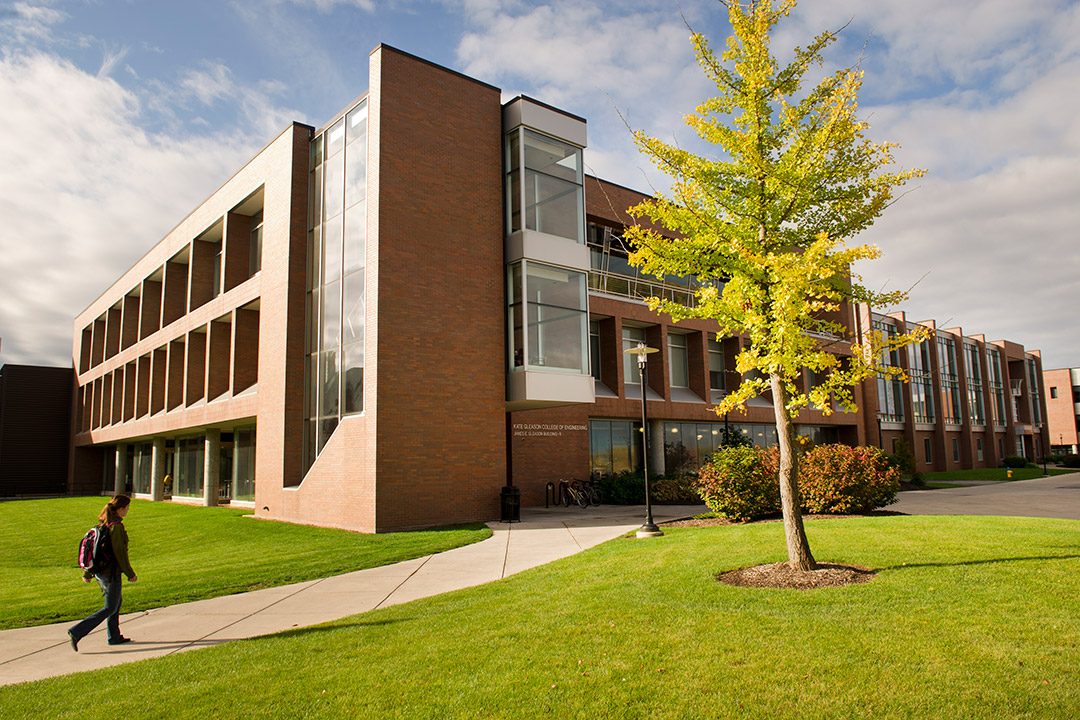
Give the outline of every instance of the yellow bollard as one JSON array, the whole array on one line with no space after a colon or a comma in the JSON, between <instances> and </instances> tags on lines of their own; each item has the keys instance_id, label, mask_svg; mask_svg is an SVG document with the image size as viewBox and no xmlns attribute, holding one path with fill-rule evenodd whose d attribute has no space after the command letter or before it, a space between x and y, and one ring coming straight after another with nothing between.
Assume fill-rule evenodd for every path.
<instances>
[{"instance_id":1,"label":"yellow bollard","mask_svg":"<svg viewBox=\"0 0 1080 720\"><path fill-rule=\"evenodd\" d=\"M1012 479L1013 474L1013 470L1011 467L1007 468L1007 479Z\"/></svg>"}]
</instances>

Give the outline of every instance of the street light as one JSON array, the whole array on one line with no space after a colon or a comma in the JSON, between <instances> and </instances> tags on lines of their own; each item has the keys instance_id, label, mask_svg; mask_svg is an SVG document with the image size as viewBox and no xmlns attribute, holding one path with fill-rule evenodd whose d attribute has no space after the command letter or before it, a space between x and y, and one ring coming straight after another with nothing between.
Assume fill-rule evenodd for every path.
<instances>
[{"instance_id":1,"label":"street light","mask_svg":"<svg viewBox=\"0 0 1080 720\"><path fill-rule=\"evenodd\" d=\"M883 414L880 410L876 413L877 427L878 431L879 447L880 449L884 450L882 434L882 424Z\"/></svg>"},{"instance_id":2,"label":"street light","mask_svg":"<svg viewBox=\"0 0 1080 720\"><path fill-rule=\"evenodd\" d=\"M646 373L647 355L659 351L655 348L647 347L644 342L639 341L636 347L627 349L623 352L636 356L639 370L641 393L643 444L643 468L645 483L646 516L645 522L635 535L639 538L662 536L662 531L654 524L651 507L648 473L648 431L645 390L646 386Z\"/></svg>"}]
</instances>

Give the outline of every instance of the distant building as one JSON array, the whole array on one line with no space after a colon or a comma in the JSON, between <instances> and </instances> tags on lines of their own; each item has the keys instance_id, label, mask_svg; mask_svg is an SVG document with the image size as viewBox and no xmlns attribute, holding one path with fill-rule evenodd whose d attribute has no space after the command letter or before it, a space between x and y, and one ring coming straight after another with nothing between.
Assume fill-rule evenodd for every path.
<instances>
[{"instance_id":1,"label":"distant building","mask_svg":"<svg viewBox=\"0 0 1080 720\"><path fill-rule=\"evenodd\" d=\"M0 368L0 498L67 494L74 373L71 368L48 367L7 364Z\"/></svg>"},{"instance_id":2,"label":"distant building","mask_svg":"<svg viewBox=\"0 0 1080 720\"><path fill-rule=\"evenodd\" d=\"M1045 400L1048 415L1050 444L1054 453L1078 454L1078 428L1080 428L1080 368L1050 369L1044 372Z\"/></svg>"},{"instance_id":3,"label":"distant building","mask_svg":"<svg viewBox=\"0 0 1080 720\"><path fill-rule=\"evenodd\" d=\"M628 264L626 209L646 196L585 174L586 120L524 96L503 104L499 89L382 45L370 54L369 91L320 129L293 123L75 318L73 352L78 377L71 492L131 491L142 497L212 505L223 501L252 507L257 516L374 532L498 518L500 489L510 481L520 489L523 505L543 504L548 482L639 468L643 457L640 377L625 350L644 342L660 351L650 357L647 376L650 466L655 472L691 472L717 448L725 424L764 446L775 442L773 408L766 397L752 402L746 412L717 417L714 405L741 381L733 362L746 339L719 335L714 321L680 321L651 312L642 298L657 295L692 302L695 280L647 276ZM901 399L883 424L887 450L892 437L906 436L926 469L986 466L1009 454L1038 453L1042 409L1031 406L1026 363L1039 357L1012 343L987 344L975 338L985 401L981 416L926 414L926 400ZM853 414L808 408L797 419L798 432L819 442L877 443L876 386L863 388L876 403ZM946 368L930 353L920 391L958 400L978 388L959 368L967 342L958 331L939 331L956 353ZM871 330L871 313L845 305L834 315L853 338ZM1002 395L1000 424L989 404L998 385ZM880 318L884 325L903 325L903 318Z\"/></svg>"}]
</instances>

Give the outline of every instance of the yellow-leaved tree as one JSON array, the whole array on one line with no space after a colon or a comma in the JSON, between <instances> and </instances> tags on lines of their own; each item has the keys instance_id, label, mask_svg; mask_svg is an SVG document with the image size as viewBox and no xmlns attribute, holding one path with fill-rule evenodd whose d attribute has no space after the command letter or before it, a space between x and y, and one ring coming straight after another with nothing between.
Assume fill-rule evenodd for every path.
<instances>
[{"instance_id":1,"label":"yellow-leaved tree","mask_svg":"<svg viewBox=\"0 0 1080 720\"><path fill-rule=\"evenodd\" d=\"M795 0L719 0L727 9L733 33L719 57L700 33L690 35L698 63L720 91L684 120L699 136L718 150L716 159L700 156L636 130L633 137L640 150L673 179L671 189L629 209L634 218L647 218L672 231L672 238L637 225L626 233L634 249L630 261L652 275L696 276L700 283L692 306L652 297L649 306L674 318L716 319L722 333L745 336L750 344L738 354L736 368L745 380L717 409L718 414L744 407L748 398L771 391L780 451L779 480L789 566L800 571L817 568L803 526L798 494L795 416L810 402L828 411L833 399L846 410L855 411L852 388L877 372L899 374L899 369L880 366L882 344L897 347L923 339L921 334L853 339L837 313L844 302L867 303L876 307L892 306L906 298L906 292L877 293L862 286L852 264L880 257L874 246L846 247L845 241L871 225L892 200L894 190L925 170L891 170L893 143L873 143L864 135L869 125L855 117L862 72L856 65L826 76L813 88L803 90L804 77L812 66L822 66L822 51L835 40L835 33L822 32L805 48L795 48L793 61L780 68L770 51L770 31L795 6ZM797 382L806 367L824 381L804 393ZM843 363L838 356L837 344L848 343L852 351Z\"/></svg>"}]
</instances>

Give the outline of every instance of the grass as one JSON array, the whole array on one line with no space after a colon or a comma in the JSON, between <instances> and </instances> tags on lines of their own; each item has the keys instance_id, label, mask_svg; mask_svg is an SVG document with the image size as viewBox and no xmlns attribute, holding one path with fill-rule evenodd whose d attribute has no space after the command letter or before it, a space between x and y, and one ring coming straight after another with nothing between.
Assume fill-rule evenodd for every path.
<instances>
[{"instance_id":1,"label":"grass","mask_svg":"<svg viewBox=\"0 0 1080 720\"><path fill-rule=\"evenodd\" d=\"M923 473L922 477L927 484L963 481L1009 481L1006 468L982 468L978 469L932 472ZM1013 470L1012 481L1035 479L1043 476L1043 468L1022 468ZM1064 469L1048 469L1048 475L1062 475L1077 472L1076 470Z\"/></svg>"},{"instance_id":2,"label":"grass","mask_svg":"<svg viewBox=\"0 0 1080 720\"><path fill-rule=\"evenodd\" d=\"M492 535L488 527L480 525L415 532L372 535L251 519L249 510L222 508L216 509L134 500L127 521L132 565L140 582L124 585L124 612L132 612L161 606L314 579L415 558L478 541ZM0 629L80 619L101 607L101 595L96 583L84 584L75 560L80 537L93 525L106 499L98 497L0 502L0 587Z\"/></svg>"},{"instance_id":3,"label":"grass","mask_svg":"<svg viewBox=\"0 0 1080 720\"><path fill-rule=\"evenodd\" d=\"M1074 718L1080 695L1074 672L1080 659L1080 521L1019 518L892 516L808 521L807 532L818 560L874 567L880 574L868 584L809 591L733 588L714 581L720 571L783 559L783 528L779 523L671 529L665 537L644 541L620 539L499 582L347 618L338 622L82 674L0 689L5 717L94 718L104 716L151 718L267 717L274 718L892 718Z\"/></svg>"}]
</instances>

